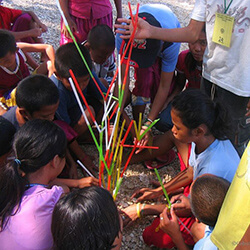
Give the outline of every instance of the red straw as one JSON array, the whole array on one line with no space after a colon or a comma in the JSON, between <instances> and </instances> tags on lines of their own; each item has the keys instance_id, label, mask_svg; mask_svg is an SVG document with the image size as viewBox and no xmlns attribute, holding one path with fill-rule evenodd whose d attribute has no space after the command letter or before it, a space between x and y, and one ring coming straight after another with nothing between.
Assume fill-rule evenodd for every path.
<instances>
[{"instance_id":1,"label":"red straw","mask_svg":"<svg viewBox=\"0 0 250 250\"><path fill-rule=\"evenodd\" d=\"M133 120L132 119L127 130L121 143L122 147L123 145L124 144L127 137L133 124Z\"/></svg>"},{"instance_id":2,"label":"red straw","mask_svg":"<svg viewBox=\"0 0 250 250\"><path fill-rule=\"evenodd\" d=\"M94 122L96 121L94 116L93 115L89 106L85 98L79 85L77 81L75 76L74 75L73 71L70 69L69 68L69 72L76 86L78 92L82 98L84 102L84 103L88 110L93 121Z\"/></svg>"},{"instance_id":3,"label":"red straw","mask_svg":"<svg viewBox=\"0 0 250 250\"><path fill-rule=\"evenodd\" d=\"M154 149L159 149L159 147L153 146L139 146L139 145L135 147L140 148ZM133 145L127 145L125 144L121 146L126 147L130 147L131 148L135 146Z\"/></svg>"}]
</instances>

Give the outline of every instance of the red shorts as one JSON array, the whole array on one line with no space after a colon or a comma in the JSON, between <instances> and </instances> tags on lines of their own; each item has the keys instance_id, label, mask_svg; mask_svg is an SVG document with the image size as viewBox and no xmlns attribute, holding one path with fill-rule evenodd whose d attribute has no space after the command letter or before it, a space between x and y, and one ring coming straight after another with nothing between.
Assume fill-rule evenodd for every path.
<instances>
[{"instance_id":1,"label":"red shorts","mask_svg":"<svg viewBox=\"0 0 250 250\"><path fill-rule=\"evenodd\" d=\"M135 71L134 76L136 80L135 82L135 86L132 92L133 95L138 96L150 98L152 104L158 90L160 82L161 76L161 58L157 57L156 61L151 67L147 68L135 68Z\"/></svg>"}]
</instances>

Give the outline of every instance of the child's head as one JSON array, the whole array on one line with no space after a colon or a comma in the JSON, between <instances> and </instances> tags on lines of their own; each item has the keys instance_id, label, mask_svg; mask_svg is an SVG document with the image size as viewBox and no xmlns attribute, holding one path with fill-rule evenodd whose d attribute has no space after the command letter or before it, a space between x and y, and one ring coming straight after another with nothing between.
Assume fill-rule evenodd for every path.
<instances>
[{"instance_id":1,"label":"child's head","mask_svg":"<svg viewBox=\"0 0 250 250\"><path fill-rule=\"evenodd\" d=\"M226 180L220 177L208 174L199 177L195 180L191 187L191 194L190 198L191 208L192 212L197 219L201 222L207 225L214 227L216 223L221 207L229 187L230 183Z\"/></svg>"},{"instance_id":2,"label":"child's head","mask_svg":"<svg viewBox=\"0 0 250 250\"><path fill-rule=\"evenodd\" d=\"M23 125L19 131L15 135L13 143L13 147L14 159L2 168L0 170L0 207L1 229L6 224L9 217L17 211L20 205L23 194L29 183L29 179L30 175L38 171L51 162L51 170L48 176L55 178L61 172L65 162L64 156L66 152L67 141L63 130L52 122L45 120L32 120Z\"/></svg>"},{"instance_id":3,"label":"child's head","mask_svg":"<svg viewBox=\"0 0 250 250\"><path fill-rule=\"evenodd\" d=\"M185 60L185 62L188 66L189 70L195 70L197 63L199 63L201 64L203 60L203 56L207 46L206 33L205 28L205 24L199 36L198 40L193 43L188 43L190 52L187 56Z\"/></svg>"},{"instance_id":4,"label":"child's head","mask_svg":"<svg viewBox=\"0 0 250 250\"><path fill-rule=\"evenodd\" d=\"M31 75L21 81L18 86L16 92L16 102L19 109L20 114L24 117L25 120L40 119L53 120L54 116L59 104L59 92L52 80L43 75Z\"/></svg>"},{"instance_id":5,"label":"child's head","mask_svg":"<svg viewBox=\"0 0 250 250\"><path fill-rule=\"evenodd\" d=\"M9 153L12 147L12 143L14 135L16 131L16 130L13 124L6 119L1 116L0 117L0 163L4 161L6 157L5 157L7 153Z\"/></svg>"},{"instance_id":6,"label":"child's head","mask_svg":"<svg viewBox=\"0 0 250 250\"><path fill-rule=\"evenodd\" d=\"M187 89L179 94L173 99L172 106L171 115L173 123L174 124L172 129L174 136L178 139L183 140L179 138L183 133L191 135L194 131L198 136L201 131L205 137L206 136L211 135L218 139L222 140L226 139L228 134L230 130L228 120L228 116L226 110L218 103L213 102L207 95L196 89ZM184 141L187 142L192 142L190 141Z\"/></svg>"},{"instance_id":7,"label":"child's head","mask_svg":"<svg viewBox=\"0 0 250 250\"><path fill-rule=\"evenodd\" d=\"M92 59L95 63L102 64L109 58L114 51L115 47L115 39L114 34L112 30L108 25L103 24L93 27L89 32L86 45L89 50Z\"/></svg>"},{"instance_id":8,"label":"child's head","mask_svg":"<svg viewBox=\"0 0 250 250\"><path fill-rule=\"evenodd\" d=\"M52 220L52 225L51 229L55 245L55 249L66 250L66 249L79 250L83 249L88 250L119 249L120 243L114 242L117 237L119 237L120 242L122 237L120 232L121 230L120 219L117 208L110 193L106 190L95 186L75 190L59 200L54 209Z\"/></svg>"},{"instance_id":9,"label":"child's head","mask_svg":"<svg viewBox=\"0 0 250 250\"><path fill-rule=\"evenodd\" d=\"M76 47L74 43L68 43L59 47L56 52L55 57L55 64L56 74L58 78L59 78L67 89L71 90L70 84L68 80L70 76L69 70L71 69L73 72L82 90L85 89L89 82L90 76L87 68ZM90 55L87 49L84 45L78 44L81 51L83 55L90 70L92 70L92 62L90 56Z\"/></svg>"},{"instance_id":10,"label":"child's head","mask_svg":"<svg viewBox=\"0 0 250 250\"><path fill-rule=\"evenodd\" d=\"M16 62L15 54L16 54L17 49L16 42L14 37L9 31L1 29L0 32L0 66L2 66L7 68L11 68Z\"/></svg>"}]
</instances>

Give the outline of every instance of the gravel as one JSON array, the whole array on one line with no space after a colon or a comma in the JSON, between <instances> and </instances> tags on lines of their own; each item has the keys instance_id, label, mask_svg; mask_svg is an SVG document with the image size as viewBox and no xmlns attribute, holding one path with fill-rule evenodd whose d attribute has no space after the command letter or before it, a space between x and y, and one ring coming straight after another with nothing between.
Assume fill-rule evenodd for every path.
<instances>
[{"instance_id":1,"label":"gravel","mask_svg":"<svg viewBox=\"0 0 250 250\"><path fill-rule=\"evenodd\" d=\"M46 43L52 44L56 50L59 46L60 34L59 30L60 28L60 15L56 5L55 0L51 1L47 0L5 0L1 3L7 7L34 11L43 23L47 25L49 31L41 35ZM130 197L134 190L140 187L150 187L150 181L157 179L154 172L148 170L141 164L129 165L127 172L126 170L125 175L117 200L117 204L119 208L124 208L134 203L134 201L130 199ZM131 227L124 228L123 237L122 250L129 249L157 249L148 247L144 243L142 237L142 233L145 227L149 225L153 220L152 216L135 221ZM148 3L158 3L165 4L171 8L178 18L182 26L187 25L190 19L190 14L195 0L164 0L160 1L150 0L152 1L144 0L137 1L131 0L132 11L135 9L138 1L142 5ZM158 171L160 175L165 181L167 181L174 177L179 171L179 162L177 158L174 162ZM98 156L96 148L92 145L84 146L83 147L87 152L96 157L96 164L98 164ZM128 1L123 1L123 15L125 18L128 14ZM188 45L182 44L181 50L186 49ZM128 112L130 112L131 108L128 108ZM160 133L155 130L155 134Z\"/></svg>"}]
</instances>

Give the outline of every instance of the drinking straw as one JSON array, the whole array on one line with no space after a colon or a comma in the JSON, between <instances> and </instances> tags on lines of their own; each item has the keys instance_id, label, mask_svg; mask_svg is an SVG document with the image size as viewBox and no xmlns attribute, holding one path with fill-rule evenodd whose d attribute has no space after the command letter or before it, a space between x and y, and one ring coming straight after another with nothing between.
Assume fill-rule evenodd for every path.
<instances>
[{"instance_id":1,"label":"drinking straw","mask_svg":"<svg viewBox=\"0 0 250 250\"><path fill-rule=\"evenodd\" d=\"M136 148L140 148L151 149L159 149L159 147L155 146L143 146L137 145ZM123 147L127 147L132 148L133 146L134 145L130 145L124 144Z\"/></svg>"},{"instance_id":2,"label":"drinking straw","mask_svg":"<svg viewBox=\"0 0 250 250\"><path fill-rule=\"evenodd\" d=\"M83 164L80 160L77 160L77 163L86 171L88 175L95 178L93 175L92 173L91 175L91 173Z\"/></svg>"},{"instance_id":3,"label":"drinking straw","mask_svg":"<svg viewBox=\"0 0 250 250\"><path fill-rule=\"evenodd\" d=\"M59 0L55 0L57 1L57 5L60 13L63 19L63 21L73 41L83 61L90 75L90 76L94 82L96 86L103 98L104 100L104 94L103 94L101 89L100 88L100 87L96 81L96 80L93 75L83 55L75 38L69 26L66 18L61 8Z\"/></svg>"}]
</instances>

